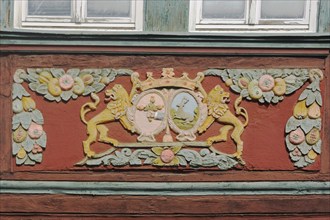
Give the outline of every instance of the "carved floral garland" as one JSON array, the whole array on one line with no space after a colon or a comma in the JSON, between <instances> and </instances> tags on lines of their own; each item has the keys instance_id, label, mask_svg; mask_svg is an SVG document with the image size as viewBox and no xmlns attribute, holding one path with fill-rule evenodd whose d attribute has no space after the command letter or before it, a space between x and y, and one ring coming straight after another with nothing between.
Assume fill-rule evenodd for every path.
<instances>
[{"instance_id":1,"label":"carved floral garland","mask_svg":"<svg viewBox=\"0 0 330 220\"><path fill-rule=\"evenodd\" d=\"M70 99L76 99L80 96L86 96L94 92L98 93L118 75L130 75L133 71L124 69L86 69L82 70L76 69L69 69L66 73L63 69L49 68L30 68L26 70L18 69L14 75L14 81L12 94L13 106L13 118L12 122L13 136L13 141L12 152L16 159L16 165L33 165L42 161L42 153L46 146L47 138L46 133L43 129L44 120L41 112L37 110L35 102L21 84L25 81L29 83L29 88L39 94L44 96L45 99L58 102L63 101L67 102Z\"/></svg>"},{"instance_id":2,"label":"carved floral garland","mask_svg":"<svg viewBox=\"0 0 330 220\"><path fill-rule=\"evenodd\" d=\"M320 131L321 127L320 108L322 104L322 100L319 85L323 77L321 70L293 69L210 69L203 72L207 76L219 76L232 90L248 100L254 100L262 104L267 103L276 104L284 99L284 95L289 95L301 87L309 78L312 82L302 93L294 110L294 115L289 119L285 130L286 134L286 143L291 159L296 167L304 167L314 162L321 149ZM119 75L131 75L133 71L125 69L86 69L82 70L76 69L70 69L65 72L63 69L38 68L38 69L17 70L14 76L13 93L13 154L18 165L33 165L42 161L42 152L46 146L46 134L42 127L44 122L42 114L36 107L35 103L28 93L21 84L24 80L29 83L29 88L41 95L48 100L57 102L66 101L99 92ZM198 152L194 150L177 147L154 147L150 150L138 149L133 151L129 148L118 149L98 158L89 158L80 162L80 165L110 165L114 166L137 165L167 166L159 159L165 153L172 158L170 166L211 167L216 166L220 169L225 170L236 166L238 162L225 155L219 155L207 149L203 149Z\"/></svg>"},{"instance_id":3,"label":"carved floral garland","mask_svg":"<svg viewBox=\"0 0 330 220\"><path fill-rule=\"evenodd\" d=\"M284 99L284 95L288 95L294 92L298 89L309 79L311 83L301 94L294 109L294 115L288 121L285 128L286 138L286 145L289 152L289 155L295 166L300 168L305 167L315 162L317 155L321 153L321 142L320 138L321 122L321 115L320 108L322 105L322 100L320 86L320 82L323 78L323 74L321 70L317 69L312 69L308 71L307 69L252 69L248 70L234 69L219 70L217 69L211 69L204 71L205 75L209 75L220 76L222 79L232 90L248 100L254 100L260 103L271 103L276 104Z\"/></svg>"}]
</instances>

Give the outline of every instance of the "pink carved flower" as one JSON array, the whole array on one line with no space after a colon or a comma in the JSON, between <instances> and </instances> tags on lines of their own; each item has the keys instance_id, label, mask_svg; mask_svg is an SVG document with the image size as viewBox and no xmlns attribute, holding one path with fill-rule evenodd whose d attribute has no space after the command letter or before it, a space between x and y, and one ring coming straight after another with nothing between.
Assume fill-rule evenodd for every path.
<instances>
[{"instance_id":1,"label":"pink carved flower","mask_svg":"<svg viewBox=\"0 0 330 220\"><path fill-rule=\"evenodd\" d=\"M176 154L180 151L181 147L175 146L177 147L170 147L172 148L164 147L166 148L158 147L154 147L151 149L158 157L153 161L153 165L158 166L175 166L179 165L179 160Z\"/></svg>"},{"instance_id":2,"label":"pink carved flower","mask_svg":"<svg viewBox=\"0 0 330 220\"><path fill-rule=\"evenodd\" d=\"M301 156L301 153L298 148L295 148L292 153L294 156Z\"/></svg>"},{"instance_id":3,"label":"pink carved flower","mask_svg":"<svg viewBox=\"0 0 330 220\"><path fill-rule=\"evenodd\" d=\"M43 132L43 128L42 126L32 122L29 128L28 127L28 132L29 136L33 139L37 139L41 136Z\"/></svg>"},{"instance_id":4,"label":"pink carved flower","mask_svg":"<svg viewBox=\"0 0 330 220\"><path fill-rule=\"evenodd\" d=\"M274 86L275 86L275 82L273 77L269 75L264 75L260 77L259 82L258 84L262 91L266 92L271 91Z\"/></svg>"},{"instance_id":5,"label":"pink carved flower","mask_svg":"<svg viewBox=\"0 0 330 220\"><path fill-rule=\"evenodd\" d=\"M40 145L34 144L34 145L32 151L33 154L40 153L44 150L39 146Z\"/></svg>"},{"instance_id":6,"label":"pink carved flower","mask_svg":"<svg viewBox=\"0 0 330 220\"><path fill-rule=\"evenodd\" d=\"M74 83L74 79L72 78L73 77L67 74L66 74L62 76L61 76L59 80L59 84L62 89L65 90L69 90L73 87Z\"/></svg>"}]
</instances>

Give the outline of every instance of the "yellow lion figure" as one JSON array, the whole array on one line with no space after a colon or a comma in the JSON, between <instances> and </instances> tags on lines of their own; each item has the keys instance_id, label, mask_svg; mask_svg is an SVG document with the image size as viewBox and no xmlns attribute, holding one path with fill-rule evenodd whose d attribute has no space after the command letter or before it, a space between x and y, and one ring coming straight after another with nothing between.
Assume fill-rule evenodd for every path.
<instances>
[{"instance_id":1,"label":"yellow lion figure","mask_svg":"<svg viewBox=\"0 0 330 220\"><path fill-rule=\"evenodd\" d=\"M214 142L218 142L227 141L228 132L233 129L231 137L234 141L236 145L236 152L232 156L237 158L243 163L244 163L241 157L243 149L243 142L241 139L241 134L243 133L244 129L248 123L248 116L247 111L243 108L238 106L242 100L241 96L235 100L234 106L236 115L242 115L245 120L244 124L230 111L226 103L229 102L229 93L224 91L220 85L216 85L208 94L206 99L208 107L208 116L203 124L198 128L198 132L201 133L205 132L211 125L215 120L219 123L226 124L220 130L220 134L216 136L209 137L206 142L211 146ZM212 150L217 151L213 147Z\"/></svg>"},{"instance_id":2,"label":"yellow lion figure","mask_svg":"<svg viewBox=\"0 0 330 220\"><path fill-rule=\"evenodd\" d=\"M101 112L88 121L86 121L85 116L88 112L96 110L96 108L100 101L99 97L92 92L91 97L95 102L89 102L83 105L80 112L81 119L87 126L87 132L88 136L87 140L83 141L83 145L84 153L89 157L93 157L95 154L95 152L91 150L90 145L95 142L96 142L98 133L99 133L99 139L98 141L111 144L114 146L118 145L118 140L108 137L108 128L103 124L110 122L119 120L119 121L123 126L126 129L134 133L134 128L129 121L126 116L126 110L131 104L127 91L119 84L115 84L112 89L105 90L105 101L110 101L105 109Z\"/></svg>"}]
</instances>

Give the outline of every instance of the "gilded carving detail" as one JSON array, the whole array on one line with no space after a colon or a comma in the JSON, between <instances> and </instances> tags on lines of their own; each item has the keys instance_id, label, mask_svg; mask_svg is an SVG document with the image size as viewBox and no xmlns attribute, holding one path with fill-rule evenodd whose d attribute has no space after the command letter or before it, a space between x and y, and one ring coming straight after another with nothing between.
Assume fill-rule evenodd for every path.
<instances>
[{"instance_id":1,"label":"gilded carving detail","mask_svg":"<svg viewBox=\"0 0 330 220\"><path fill-rule=\"evenodd\" d=\"M164 68L160 78L154 78L151 72L147 72L147 78L144 82L139 79L139 74L135 72L130 76L133 85L129 95L121 85L116 85L110 90L106 90L106 96L111 100L106 109L87 122L84 115L90 110L95 110L100 100L93 92L91 96L94 102L89 102L81 107L81 119L87 126L88 139L83 144L86 158L77 164L81 165L85 164L90 165L110 164L114 166L119 166L118 160L125 160L126 164L164 166L203 166L208 167L217 166L221 169L228 169L239 163L244 164L242 157L243 143L240 136L248 122L247 110L238 106L241 101L240 97L235 103L236 114L244 116L246 120L244 124L230 112L226 103L229 99L229 93L225 93L219 84L208 95L201 84L204 78L204 73L198 73L196 78L192 79L184 72L180 78L176 78L172 68ZM104 124L115 120L119 121L130 132L138 134L137 143L121 143L107 135L109 129ZM213 143L227 140L227 133L233 128L232 136L237 148L237 152L230 154L225 154L212 147ZM215 121L226 124L217 136L211 137L204 141L196 142L197 134L205 131ZM109 143L111 146L106 154L95 154L91 149L91 144L97 141L98 132L100 142ZM215 160L203 162L204 157ZM186 149L195 145L197 150ZM198 153L198 148L206 148ZM176 137L172 137L171 131L175 133ZM142 149L143 148L150 148L150 150Z\"/></svg>"}]
</instances>

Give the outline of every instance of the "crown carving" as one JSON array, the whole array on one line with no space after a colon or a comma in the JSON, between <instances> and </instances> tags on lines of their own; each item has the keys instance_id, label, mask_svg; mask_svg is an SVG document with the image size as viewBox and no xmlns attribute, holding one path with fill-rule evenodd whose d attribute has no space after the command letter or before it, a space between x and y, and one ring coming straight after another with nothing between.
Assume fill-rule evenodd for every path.
<instances>
[{"instance_id":1,"label":"crown carving","mask_svg":"<svg viewBox=\"0 0 330 220\"><path fill-rule=\"evenodd\" d=\"M133 85L135 88L139 88L142 92L143 91L155 88L171 87L175 87L184 88L194 91L195 90L199 90L202 88L201 83L203 81L204 77L204 73L200 72L196 74L198 75L193 79L189 78L188 73L184 72L183 72L181 77L175 77L175 74L173 68L163 68L162 70L161 77L159 78L154 78L152 72L147 72L147 79L143 81L142 82L139 78L139 73L135 72L132 74L131 78Z\"/></svg>"}]
</instances>

